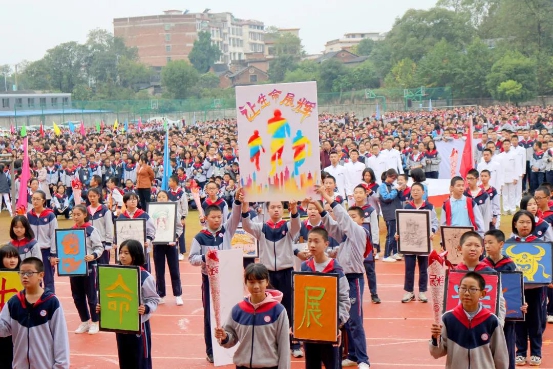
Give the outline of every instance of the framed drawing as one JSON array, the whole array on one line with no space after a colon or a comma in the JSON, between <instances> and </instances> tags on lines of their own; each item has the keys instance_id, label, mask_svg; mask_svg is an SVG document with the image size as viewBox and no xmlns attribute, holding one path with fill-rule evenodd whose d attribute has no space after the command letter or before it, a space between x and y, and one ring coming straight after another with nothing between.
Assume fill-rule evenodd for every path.
<instances>
[{"instance_id":1,"label":"framed drawing","mask_svg":"<svg viewBox=\"0 0 553 369\"><path fill-rule=\"evenodd\" d=\"M98 287L99 303L101 307L100 316L100 322L99 326L101 331L107 331L111 332L140 334L141 326L141 320L138 310L140 303L140 268L136 266L106 265L98 265Z\"/></svg>"},{"instance_id":2,"label":"framed drawing","mask_svg":"<svg viewBox=\"0 0 553 369\"><path fill-rule=\"evenodd\" d=\"M259 258L259 253L258 242L256 238L242 229L241 224L236 230L235 234L231 240L231 247L234 249L239 249L243 251L243 258Z\"/></svg>"},{"instance_id":3,"label":"framed drawing","mask_svg":"<svg viewBox=\"0 0 553 369\"><path fill-rule=\"evenodd\" d=\"M292 326L294 338L302 341L315 342L336 343L337 341L339 320L338 319L339 279L338 274L328 273L292 272L293 289L292 304Z\"/></svg>"},{"instance_id":4,"label":"framed drawing","mask_svg":"<svg viewBox=\"0 0 553 369\"><path fill-rule=\"evenodd\" d=\"M0 270L0 312L10 299L10 298L18 293L24 289L21 282L21 279L18 272L13 270Z\"/></svg>"},{"instance_id":5,"label":"framed drawing","mask_svg":"<svg viewBox=\"0 0 553 369\"><path fill-rule=\"evenodd\" d=\"M523 273L520 271L514 271L510 272L500 272L501 286L506 305L506 320L517 321L523 321L525 317L520 308L524 303L524 290Z\"/></svg>"},{"instance_id":6,"label":"framed drawing","mask_svg":"<svg viewBox=\"0 0 553 369\"><path fill-rule=\"evenodd\" d=\"M83 227L78 229L55 229L55 235L56 249L58 254L59 262L57 270L59 276L84 276L88 275L88 270L87 263L84 259L86 255L86 231Z\"/></svg>"},{"instance_id":7,"label":"framed drawing","mask_svg":"<svg viewBox=\"0 0 553 369\"><path fill-rule=\"evenodd\" d=\"M146 237L146 219L115 219L115 229L114 233L115 245L117 245L115 252L116 261L119 261L119 254L118 249L121 243L129 239L133 239L139 241L144 248Z\"/></svg>"},{"instance_id":8,"label":"framed drawing","mask_svg":"<svg viewBox=\"0 0 553 369\"><path fill-rule=\"evenodd\" d=\"M462 260L462 256L460 251L458 248L460 245L460 239L463 234L469 231L474 231L473 227L446 226L440 226L442 245L444 250L448 251L446 257L448 261L455 265L459 264Z\"/></svg>"},{"instance_id":9,"label":"framed drawing","mask_svg":"<svg viewBox=\"0 0 553 369\"><path fill-rule=\"evenodd\" d=\"M443 314L447 311L452 310L460 303L459 288L461 280L467 271L446 270L446 276L443 309ZM497 315L499 312L499 290L501 287L500 278L498 274L493 272L480 272L486 283L486 295L480 301L484 307L488 309Z\"/></svg>"},{"instance_id":10,"label":"framed drawing","mask_svg":"<svg viewBox=\"0 0 553 369\"><path fill-rule=\"evenodd\" d=\"M504 254L512 259L520 270L523 272L524 284L545 285L552 283L553 267L553 256L551 243L547 242L522 242L518 243L506 242L503 248Z\"/></svg>"},{"instance_id":11,"label":"framed drawing","mask_svg":"<svg viewBox=\"0 0 553 369\"><path fill-rule=\"evenodd\" d=\"M397 232L399 236L398 243L398 252L404 254L427 254L431 253L432 243L430 239L430 212L427 210L396 210Z\"/></svg>"},{"instance_id":12,"label":"framed drawing","mask_svg":"<svg viewBox=\"0 0 553 369\"><path fill-rule=\"evenodd\" d=\"M156 229L156 235L153 244L167 244L171 242L175 242L176 227L177 221L181 221L177 217L177 202L154 202L152 203L148 203L148 213L154 222Z\"/></svg>"}]
</instances>

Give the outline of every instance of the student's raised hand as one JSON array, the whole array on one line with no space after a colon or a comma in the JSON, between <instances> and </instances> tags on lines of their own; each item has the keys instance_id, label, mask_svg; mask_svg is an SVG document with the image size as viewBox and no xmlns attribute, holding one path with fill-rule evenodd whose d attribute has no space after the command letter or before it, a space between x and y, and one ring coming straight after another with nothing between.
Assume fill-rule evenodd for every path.
<instances>
[{"instance_id":1,"label":"student's raised hand","mask_svg":"<svg viewBox=\"0 0 553 369\"><path fill-rule=\"evenodd\" d=\"M308 259L310 255L311 254L307 251L300 251L302 252L298 252L297 256L300 260L304 261Z\"/></svg>"},{"instance_id":2,"label":"student's raised hand","mask_svg":"<svg viewBox=\"0 0 553 369\"><path fill-rule=\"evenodd\" d=\"M431 334L433 338L438 339L441 334L441 325L433 323L431 327Z\"/></svg>"},{"instance_id":3,"label":"student's raised hand","mask_svg":"<svg viewBox=\"0 0 553 369\"><path fill-rule=\"evenodd\" d=\"M222 328L215 328L214 333L215 338L220 341L224 341L226 339L228 335L226 331Z\"/></svg>"},{"instance_id":4,"label":"student's raised hand","mask_svg":"<svg viewBox=\"0 0 553 369\"><path fill-rule=\"evenodd\" d=\"M140 305L138 309L139 316L140 315L144 315L145 313L145 307L144 305Z\"/></svg>"},{"instance_id":5,"label":"student's raised hand","mask_svg":"<svg viewBox=\"0 0 553 369\"><path fill-rule=\"evenodd\" d=\"M95 310L98 315L101 311L101 307L99 303L98 305L97 303L96 308Z\"/></svg>"},{"instance_id":6,"label":"student's raised hand","mask_svg":"<svg viewBox=\"0 0 553 369\"><path fill-rule=\"evenodd\" d=\"M526 302L522 305L524 306L521 306L521 312L525 314L527 313L528 304Z\"/></svg>"},{"instance_id":7,"label":"student's raised hand","mask_svg":"<svg viewBox=\"0 0 553 369\"><path fill-rule=\"evenodd\" d=\"M245 194L242 187L237 187L235 194L235 200L242 202L243 202L244 198L245 198Z\"/></svg>"},{"instance_id":8,"label":"student's raised hand","mask_svg":"<svg viewBox=\"0 0 553 369\"><path fill-rule=\"evenodd\" d=\"M289 210L291 214L293 214L297 213L297 201L295 200L290 200L289 203Z\"/></svg>"}]
</instances>

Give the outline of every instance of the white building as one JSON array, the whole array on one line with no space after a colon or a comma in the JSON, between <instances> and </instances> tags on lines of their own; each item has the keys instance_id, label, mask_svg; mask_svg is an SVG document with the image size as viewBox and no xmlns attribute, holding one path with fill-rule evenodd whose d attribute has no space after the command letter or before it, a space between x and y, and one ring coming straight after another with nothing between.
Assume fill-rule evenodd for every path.
<instances>
[{"instance_id":1,"label":"white building","mask_svg":"<svg viewBox=\"0 0 553 369\"><path fill-rule=\"evenodd\" d=\"M335 52L335 51L346 50L351 51L351 48L357 45L364 39L370 39L376 41L384 39L385 35L384 33L374 32L368 32L364 33L349 33L345 34L343 38L333 40L329 41L325 44L325 49L324 53Z\"/></svg>"}]
</instances>

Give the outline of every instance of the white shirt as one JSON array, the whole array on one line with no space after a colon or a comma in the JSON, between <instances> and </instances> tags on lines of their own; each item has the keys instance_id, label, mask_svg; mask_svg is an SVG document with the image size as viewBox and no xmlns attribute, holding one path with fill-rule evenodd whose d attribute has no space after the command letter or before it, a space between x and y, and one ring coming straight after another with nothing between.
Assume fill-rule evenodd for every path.
<instances>
[{"instance_id":1,"label":"white shirt","mask_svg":"<svg viewBox=\"0 0 553 369\"><path fill-rule=\"evenodd\" d=\"M354 163L350 161L343 166L346 170L346 193L348 196L353 195L353 191L355 187L361 183L363 179L362 173L366 167L365 164L358 161Z\"/></svg>"},{"instance_id":2,"label":"white shirt","mask_svg":"<svg viewBox=\"0 0 553 369\"><path fill-rule=\"evenodd\" d=\"M335 178L336 182L336 187L338 190L339 195L345 198L346 190L346 170L343 165L337 164L336 166L332 166L332 165L325 168L324 171L331 175Z\"/></svg>"},{"instance_id":3,"label":"white shirt","mask_svg":"<svg viewBox=\"0 0 553 369\"><path fill-rule=\"evenodd\" d=\"M497 156L500 161L500 166L502 170L503 174L503 181L501 184L513 183L515 179L518 180L522 172L521 163L520 159L516 152L511 148L508 153L505 151Z\"/></svg>"},{"instance_id":4,"label":"white shirt","mask_svg":"<svg viewBox=\"0 0 553 369\"><path fill-rule=\"evenodd\" d=\"M382 150L380 155L382 155L386 157L386 168L385 170L391 169L395 169L398 173L398 174L402 174L403 172L402 164L401 159L401 155L399 151L394 149L390 149L392 150Z\"/></svg>"},{"instance_id":5,"label":"white shirt","mask_svg":"<svg viewBox=\"0 0 553 369\"><path fill-rule=\"evenodd\" d=\"M381 182L381 174L387 170L386 157L386 156L381 154L380 152L378 156L373 155L369 158L365 160L366 166L367 168L371 168L374 172L375 176L375 181L380 184Z\"/></svg>"},{"instance_id":6,"label":"white shirt","mask_svg":"<svg viewBox=\"0 0 553 369\"><path fill-rule=\"evenodd\" d=\"M479 174L482 170L487 169L490 173L490 180L489 184L493 187L499 192L501 190L501 186L505 183L503 179L503 175L501 165L498 158L495 160L491 159L487 164L483 158L480 162L477 167Z\"/></svg>"},{"instance_id":7,"label":"white shirt","mask_svg":"<svg viewBox=\"0 0 553 369\"><path fill-rule=\"evenodd\" d=\"M514 146L510 149L515 152L520 162L522 170L522 173L518 176L523 176L526 172L526 149L519 145L520 146Z\"/></svg>"}]
</instances>

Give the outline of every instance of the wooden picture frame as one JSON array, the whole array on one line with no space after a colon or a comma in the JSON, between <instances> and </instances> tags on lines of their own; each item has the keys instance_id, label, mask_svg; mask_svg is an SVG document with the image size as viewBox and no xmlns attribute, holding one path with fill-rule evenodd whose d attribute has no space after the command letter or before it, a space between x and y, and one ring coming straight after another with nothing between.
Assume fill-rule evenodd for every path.
<instances>
[{"instance_id":1,"label":"wooden picture frame","mask_svg":"<svg viewBox=\"0 0 553 369\"><path fill-rule=\"evenodd\" d=\"M339 330L339 274L333 273L292 272L292 324L293 334L295 339L308 342L329 343L337 343L337 338Z\"/></svg>"},{"instance_id":2,"label":"wooden picture frame","mask_svg":"<svg viewBox=\"0 0 553 369\"><path fill-rule=\"evenodd\" d=\"M432 242L430 239L430 211L426 210L396 210L396 214L397 234L399 235L398 244L398 252L402 254L427 255L432 251Z\"/></svg>"},{"instance_id":3,"label":"wooden picture frame","mask_svg":"<svg viewBox=\"0 0 553 369\"><path fill-rule=\"evenodd\" d=\"M231 249L238 249L242 250L243 254L243 258L252 258L254 259L259 257L259 243L257 239L252 235L248 233L239 225L236 230L231 241Z\"/></svg>"},{"instance_id":4,"label":"wooden picture frame","mask_svg":"<svg viewBox=\"0 0 553 369\"><path fill-rule=\"evenodd\" d=\"M141 272L139 266L103 265L98 265L98 302L101 307L99 325L100 331L137 334L141 334L141 317L138 311L141 301Z\"/></svg>"},{"instance_id":5,"label":"wooden picture frame","mask_svg":"<svg viewBox=\"0 0 553 369\"><path fill-rule=\"evenodd\" d=\"M517 266L523 272L524 284L535 285L547 285L552 283L553 273L553 255L551 242L543 242L506 242L503 248L503 254L510 257Z\"/></svg>"},{"instance_id":6,"label":"wooden picture frame","mask_svg":"<svg viewBox=\"0 0 553 369\"><path fill-rule=\"evenodd\" d=\"M462 262L462 255L458 248L460 244L460 237L465 233L469 231L473 231L475 229L473 227L459 226L441 226L440 228L442 247L447 252L446 259L454 265L456 265Z\"/></svg>"},{"instance_id":7,"label":"wooden picture frame","mask_svg":"<svg viewBox=\"0 0 553 369\"><path fill-rule=\"evenodd\" d=\"M153 245L160 244L167 244L175 241L177 222L180 222L180 219L177 219L177 202L150 202L147 207L147 212L152 220L156 228L156 236L152 243Z\"/></svg>"},{"instance_id":8,"label":"wooden picture frame","mask_svg":"<svg viewBox=\"0 0 553 369\"><path fill-rule=\"evenodd\" d=\"M521 311L520 307L524 305L524 288L523 271L512 271L510 272L501 272L500 274L502 291L506 306L506 313L505 320L512 321L525 321L525 314Z\"/></svg>"},{"instance_id":9,"label":"wooden picture frame","mask_svg":"<svg viewBox=\"0 0 553 369\"><path fill-rule=\"evenodd\" d=\"M461 280L468 271L458 270L446 270L443 309L443 313L454 309L459 303L459 295L458 288ZM488 309L498 316L499 313L499 300L501 285L500 277L498 273L492 272L486 272L480 271L479 274L486 280L486 296L482 299L480 301L484 307Z\"/></svg>"},{"instance_id":10,"label":"wooden picture frame","mask_svg":"<svg viewBox=\"0 0 553 369\"><path fill-rule=\"evenodd\" d=\"M58 276L88 276L88 264L84 259L87 254L86 245L86 230L83 228L79 228L75 229L55 229L55 240L57 253L59 260L57 271Z\"/></svg>"}]
</instances>

